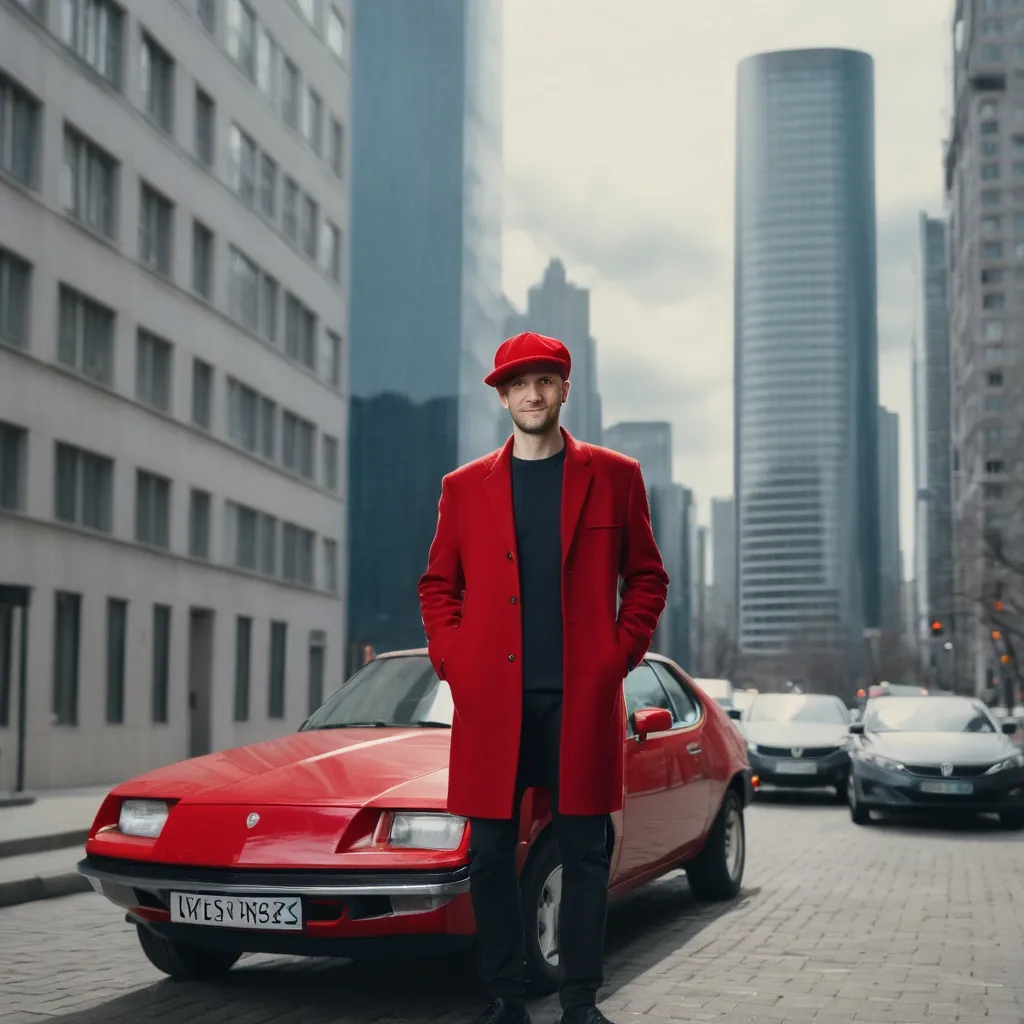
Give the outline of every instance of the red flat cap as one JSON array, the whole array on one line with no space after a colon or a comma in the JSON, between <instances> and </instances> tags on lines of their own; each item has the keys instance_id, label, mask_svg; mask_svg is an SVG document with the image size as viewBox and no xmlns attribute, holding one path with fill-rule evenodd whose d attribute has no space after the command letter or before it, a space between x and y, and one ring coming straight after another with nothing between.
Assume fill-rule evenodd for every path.
<instances>
[{"instance_id":1,"label":"red flat cap","mask_svg":"<svg viewBox=\"0 0 1024 1024\"><path fill-rule=\"evenodd\" d=\"M503 342L497 349L494 359L494 369L483 381L489 386L495 386L518 373L533 369L550 369L558 373L564 380L568 379L571 367L571 357L567 348L561 341L531 332L523 332Z\"/></svg>"}]
</instances>

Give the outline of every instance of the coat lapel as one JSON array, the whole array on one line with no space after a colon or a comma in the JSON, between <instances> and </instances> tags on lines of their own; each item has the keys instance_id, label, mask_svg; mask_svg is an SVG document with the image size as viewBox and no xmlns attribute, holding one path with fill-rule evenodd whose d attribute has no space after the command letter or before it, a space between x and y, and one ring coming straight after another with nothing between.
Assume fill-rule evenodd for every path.
<instances>
[{"instance_id":1,"label":"coat lapel","mask_svg":"<svg viewBox=\"0 0 1024 1024\"><path fill-rule=\"evenodd\" d=\"M513 436L506 443L495 455L488 474L483 481L493 516L491 522L494 535L504 551L511 552L518 556L514 518L511 471Z\"/></svg>"},{"instance_id":2,"label":"coat lapel","mask_svg":"<svg viewBox=\"0 0 1024 1024\"><path fill-rule=\"evenodd\" d=\"M566 446L566 454L563 477L563 488L561 518L562 564L564 568L589 489L593 474L591 463L591 453L588 446L575 440L568 432L563 429Z\"/></svg>"}]
</instances>

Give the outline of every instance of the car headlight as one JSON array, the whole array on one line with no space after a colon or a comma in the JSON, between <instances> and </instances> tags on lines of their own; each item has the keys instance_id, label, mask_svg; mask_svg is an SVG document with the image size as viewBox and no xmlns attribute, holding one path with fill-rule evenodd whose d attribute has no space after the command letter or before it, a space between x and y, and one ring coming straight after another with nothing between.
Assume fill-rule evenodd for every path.
<instances>
[{"instance_id":1,"label":"car headlight","mask_svg":"<svg viewBox=\"0 0 1024 1024\"><path fill-rule=\"evenodd\" d=\"M438 850L454 850L458 848L464 835L467 818L445 814L427 813L396 813L391 826L389 838L390 845L403 848Z\"/></svg>"},{"instance_id":2,"label":"car headlight","mask_svg":"<svg viewBox=\"0 0 1024 1024\"><path fill-rule=\"evenodd\" d=\"M992 766L985 774L990 775L1006 770L1017 768L1024 768L1024 753L1018 753Z\"/></svg>"},{"instance_id":3,"label":"car headlight","mask_svg":"<svg viewBox=\"0 0 1024 1024\"><path fill-rule=\"evenodd\" d=\"M905 771L905 766L902 762L871 752L863 752L860 759L879 768L897 771Z\"/></svg>"},{"instance_id":4,"label":"car headlight","mask_svg":"<svg viewBox=\"0 0 1024 1024\"><path fill-rule=\"evenodd\" d=\"M157 838L160 834L169 813L169 802L160 800L130 799L122 802L118 826L120 832L127 835L150 838Z\"/></svg>"},{"instance_id":5,"label":"car headlight","mask_svg":"<svg viewBox=\"0 0 1024 1024\"><path fill-rule=\"evenodd\" d=\"M759 748L757 743L747 742L746 746L749 753L755 754L759 753Z\"/></svg>"}]
</instances>

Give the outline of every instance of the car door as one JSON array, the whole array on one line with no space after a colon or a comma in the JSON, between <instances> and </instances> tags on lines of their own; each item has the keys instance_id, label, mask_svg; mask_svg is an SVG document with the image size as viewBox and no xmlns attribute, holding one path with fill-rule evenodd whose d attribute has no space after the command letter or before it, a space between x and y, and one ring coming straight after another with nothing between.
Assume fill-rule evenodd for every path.
<instances>
[{"instance_id":1,"label":"car door","mask_svg":"<svg viewBox=\"0 0 1024 1024\"><path fill-rule=\"evenodd\" d=\"M670 732L651 735L643 742L638 741L632 729L632 713L643 708L662 708L672 711L671 703L657 676L647 662L643 662L625 678L624 691L627 720L624 755L624 781L623 836L614 881L622 880L664 861L672 852L675 835L673 824L665 815L665 793L668 783Z\"/></svg>"},{"instance_id":2,"label":"car door","mask_svg":"<svg viewBox=\"0 0 1024 1024\"><path fill-rule=\"evenodd\" d=\"M703 735L707 720L699 699L686 682L676 674L668 664L652 660L652 665L669 697L673 712L673 729L666 747L668 762L668 786L665 796L666 813L672 816L678 827L676 853L682 854L702 840L710 817L712 789L708 773L708 760L703 748Z\"/></svg>"}]
</instances>

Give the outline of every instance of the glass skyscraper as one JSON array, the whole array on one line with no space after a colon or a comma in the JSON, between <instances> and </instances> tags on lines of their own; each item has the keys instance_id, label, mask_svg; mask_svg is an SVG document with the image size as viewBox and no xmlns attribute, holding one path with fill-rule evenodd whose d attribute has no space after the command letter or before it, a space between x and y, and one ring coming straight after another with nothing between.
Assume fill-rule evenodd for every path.
<instances>
[{"instance_id":1,"label":"glass skyscraper","mask_svg":"<svg viewBox=\"0 0 1024 1024\"><path fill-rule=\"evenodd\" d=\"M814 49L757 54L739 64L738 89L735 249L735 481L738 538L739 640L743 652L773 654L804 645L847 652L853 673L864 650L863 630L879 625L880 587L877 409L876 248L874 168L873 61L867 54L839 49Z\"/></svg>"},{"instance_id":2,"label":"glass skyscraper","mask_svg":"<svg viewBox=\"0 0 1024 1024\"><path fill-rule=\"evenodd\" d=\"M497 398L483 383L501 339L502 85L501 3L497 0L355 0L354 9L352 167L352 254L349 364L351 385L349 639L355 661L368 644L380 652L424 644L417 589L435 527L442 474L494 448Z\"/></svg>"}]
</instances>

